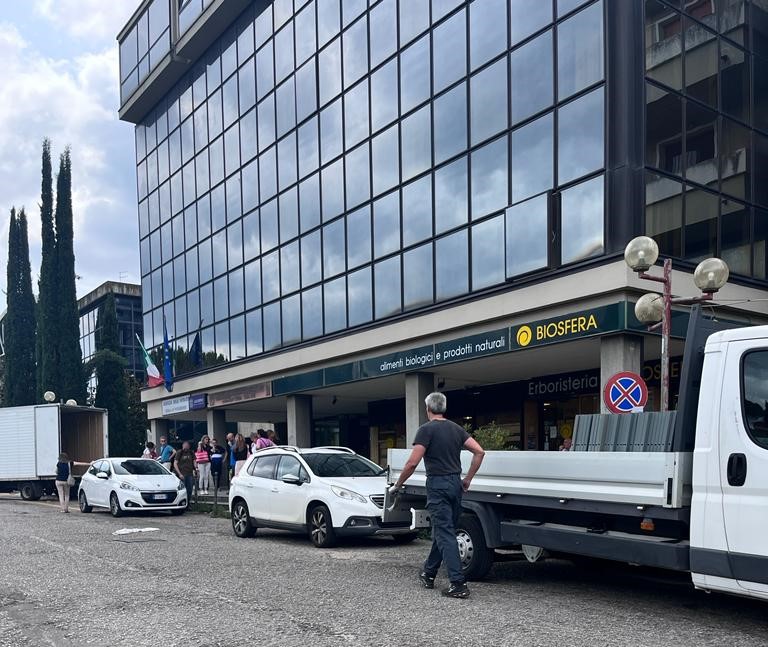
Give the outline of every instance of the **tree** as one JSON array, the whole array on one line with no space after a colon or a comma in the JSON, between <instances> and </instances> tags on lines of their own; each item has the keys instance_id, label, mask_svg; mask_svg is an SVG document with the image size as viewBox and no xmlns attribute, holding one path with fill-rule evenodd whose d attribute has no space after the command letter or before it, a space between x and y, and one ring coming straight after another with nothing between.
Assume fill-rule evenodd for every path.
<instances>
[{"instance_id":1,"label":"tree","mask_svg":"<svg viewBox=\"0 0 768 647\"><path fill-rule=\"evenodd\" d=\"M38 306L37 356L37 379L40 397L48 389L61 397L58 351L58 325L56 241L54 226L53 190L50 139L43 140L40 216L42 228L41 235L42 249L41 266L38 287L39 300Z\"/></svg>"},{"instance_id":2,"label":"tree","mask_svg":"<svg viewBox=\"0 0 768 647\"><path fill-rule=\"evenodd\" d=\"M56 290L54 295L49 295L56 305L56 339L59 380L57 396L65 400L72 398L82 405L86 402L86 374L82 361L82 354L79 339L79 315L77 303L74 265L72 197L71 188L71 165L70 152L67 148L61 156L57 185L55 216L56 239L55 254ZM49 352L49 346L41 346L42 354Z\"/></svg>"},{"instance_id":3,"label":"tree","mask_svg":"<svg viewBox=\"0 0 768 647\"><path fill-rule=\"evenodd\" d=\"M126 440L127 455L131 455L140 453L146 440L146 431L149 425L146 413L146 409L141 400L141 385L135 377L127 371L123 374L126 387L128 407L128 418Z\"/></svg>"},{"instance_id":4,"label":"tree","mask_svg":"<svg viewBox=\"0 0 768 647\"><path fill-rule=\"evenodd\" d=\"M7 274L7 313L5 323L5 396L4 405L9 406L18 406L34 404L37 400L36 376L35 301L32 289L26 214L22 208L18 213L12 207L9 229L9 244Z\"/></svg>"}]
</instances>

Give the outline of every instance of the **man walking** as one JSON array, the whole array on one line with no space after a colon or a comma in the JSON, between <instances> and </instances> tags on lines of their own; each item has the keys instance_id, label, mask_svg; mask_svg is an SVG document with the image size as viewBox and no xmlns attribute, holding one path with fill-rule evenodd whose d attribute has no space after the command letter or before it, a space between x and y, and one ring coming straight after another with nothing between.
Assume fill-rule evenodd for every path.
<instances>
[{"instance_id":1,"label":"man walking","mask_svg":"<svg viewBox=\"0 0 768 647\"><path fill-rule=\"evenodd\" d=\"M413 451L391 491L398 491L412 475L423 457L426 470L427 507L431 517L433 544L420 576L423 587L433 589L439 566L444 562L451 584L442 594L455 598L467 598L470 594L463 575L455 531L461 512L462 493L468 490L471 482L483 460L485 451L463 428L444 417L447 407L446 397L441 393L430 393L425 400L428 422L420 426L415 436ZM470 467L465 478L461 479L461 451L463 447L473 454Z\"/></svg>"},{"instance_id":2,"label":"man walking","mask_svg":"<svg viewBox=\"0 0 768 647\"><path fill-rule=\"evenodd\" d=\"M188 506L192 501L192 497L195 477L197 473L195 455L188 441L183 441L182 448L176 455L175 464L175 469L179 479L183 481L187 492L188 502Z\"/></svg>"}]
</instances>

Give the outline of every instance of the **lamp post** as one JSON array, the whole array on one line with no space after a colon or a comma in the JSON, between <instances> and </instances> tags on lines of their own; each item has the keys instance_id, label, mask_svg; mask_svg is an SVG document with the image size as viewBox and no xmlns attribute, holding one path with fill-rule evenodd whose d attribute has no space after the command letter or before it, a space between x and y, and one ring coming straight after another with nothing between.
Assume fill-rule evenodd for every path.
<instances>
[{"instance_id":1,"label":"lamp post","mask_svg":"<svg viewBox=\"0 0 768 647\"><path fill-rule=\"evenodd\" d=\"M661 283L663 287L662 294L650 293L641 296L635 306L635 314L638 320L649 325L649 330L654 330L661 326L661 411L669 411L669 345L671 330L671 304L684 304L705 303L711 301L715 293L725 285L729 276L729 269L725 262L717 258L704 259L694 271L693 280L702 293L699 297L673 298L671 286L672 259L664 259L661 277L649 274L649 270L657 261L659 252L657 243L651 237L641 236L629 241L624 254L626 263L642 279Z\"/></svg>"}]
</instances>

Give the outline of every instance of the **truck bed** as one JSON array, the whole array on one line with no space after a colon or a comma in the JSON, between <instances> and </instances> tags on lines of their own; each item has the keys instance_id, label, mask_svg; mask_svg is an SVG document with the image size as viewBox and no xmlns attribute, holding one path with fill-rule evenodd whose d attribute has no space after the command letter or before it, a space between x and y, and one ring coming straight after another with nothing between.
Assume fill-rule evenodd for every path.
<instances>
[{"instance_id":1,"label":"truck bed","mask_svg":"<svg viewBox=\"0 0 768 647\"><path fill-rule=\"evenodd\" d=\"M690 505L691 494L692 454L675 452L608 452L488 451L480 470L473 481L470 491L504 495L530 496L677 508ZM410 454L408 449L389 449L388 458L392 481L397 479ZM425 488L426 478L423 461L407 483L410 488ZM463 473L468 469L472 455L466 451L461 453Z\"/></svg>"}]
</instances>

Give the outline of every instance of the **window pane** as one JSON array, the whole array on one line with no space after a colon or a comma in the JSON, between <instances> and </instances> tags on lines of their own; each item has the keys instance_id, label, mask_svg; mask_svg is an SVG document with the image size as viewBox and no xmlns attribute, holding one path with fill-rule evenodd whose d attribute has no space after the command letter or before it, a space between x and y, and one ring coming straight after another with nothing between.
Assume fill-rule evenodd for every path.
<instances>
[{"instance_id":1,"label":"window pane","mask_svg":"<svg viewBox=\"0 0 768 647\"><path fill-rule=\"evenodd\" d=\"M255 211L244 217L243 221L244 239L244 258L247 262L260 255L260 238L259 215L258 211Z\"/></svg>"},{"instance_id":2,"label":"window pane","mask_svg":"<svg viewBox=\"0 0 768 647\"><path fill-rule=\"evenodd\" d=\"M263 352L262 335L262 325L261 310L255 310L246 314L246 354L250 356Z\"/></svg>"},{"instance_id":3,"label":"window pane","mask_svg":"<svg viewBox=\"0 0 768 647\"><path fill-rule=\"evenodd\" d=\"M548 214L548 195L542 195L510 208L506 212L506 271L508 278L546 267L548 263L548 243L549 239Z\"/></svg>"},{"instance_id":4,"label":"window pane","mask_svg":"<svg viewBox=\"0 0 768 647\"><path fill-rule=\"evenodd\" d=\"M340 31L340 13L339 0L317 0L318 46L321 47Z\"/></svg>"},{"instance_id":5,"label":"window pane","mask_svg":"<svg viewBox=\"0 0 768 647\"><path fill-rule=\"evenodd\" d=\"M685 34L685 78L686 90L689 95L715 108L717 107L718 95L717 76L713 72L718 69L719 58L718 51L718 40L716 34L706 29L698 22L685 18L684 22Z\"/></svg>"},{"instance_id":6,"label":"window pane","mask_svg":"<svg viewBox=\"0 0 768 647\"><path fill-rule=\"evenodd\" d=\"M345 239L345 223L343 218L323 227L323 277L328 278L344 272L346 268L346 263L345 250L346 246Z\"/></svg>"},{"instance_id":7,"label":"window pane","mask_svg":"<svg viewBox=\"0 0 768 647\"><path fill-rule=\"evenodd\" d=\"M405 181L425 171L431 167L431 115L430 106L426 105L415 113L411 115L401 122L401 145L402 167L402 179Z\"/></svg>"},{"instance_id":8,"label":"window pane","mask_svg":"<svg viewBox=\"0 0 768 647\"><path fill-rule=\"evenodd\" d=\"M530 2L530 0L509 0L511 37L511 43L514 44L522 40L552 22L552 2Z\"/></svg>"},{"instance_id":9,"label":"window pane","mask_svg":"<svg viewBox=\"0 0 768 647\"><path fill-rule=\"evenodd\" d=\"M369 111L368 88L368 81L365 80L347 92L344 98L344 107L345 147L348 149L353 147L364 139L368 137L369 133Z\"/></svg>"},{"instance_id":10,"label":"window pane","mask_svg":"<svg viewBox=\"0 0 768 647\"><path fill-rule=\"evenodd\" d=\"M399 160L398 127L394 125L373 139L372 152L373 183L374 195L378 194L396 185L399 181Z\"/></svg>"},{"instance_id":11,"label":"window pane","mask_svg":"<svg viewBox=\"0 0 768 647\"><path fill-rule=\"evenodd\" d=\"M313 2L303 8L296 16L294 22L296 36L295 40L297 64L301 64L315 52L316 48L315 9L315 3Z\"/></svg>"},{"instance_id":12,"label":"window pane","mask_svg":"<svg viewBox=\"0 0 768 647\"><path fill-rule=\"evenodd\" d=\"M507 127L507 59L504 58L471 78L470 83L471 107L471 143L474 145L501 131Z\"/></svg>"},{"instance_id":13,"label":"window pane","mask_svg":"<svg viewBox=\"0 0 768 647\"><path fill-rule=\"evenodd\" d=\"M686 152L684 158L684 167L686 177L702 184L708 185L717 190L716 136L717 132L717 113L693 102L686 102Z\"/></svg>"},{"instance_id":14,"label":"window pane","mask_svg":"<svg viewBox=\"0 0 768 647\"><path fill-rule=\"evenodd\" d=\"M297 165L296 134L292 133L278 142L278 159L279 169L278 173L279 185L279 189L283 190L297 181Z\"/></svg>"},{"instance_id":15,"label":"window pane","mask_svg":"<svg viewBox=\"0 0 768 647\"><path fill-rule=\"evenodd\" d=\"M299 176L304 177L318 168L319 164L319 152L318 121L317 117L313 117L298 129Z\"/></svg>"},{"instance_id":16,"label":"window pane","mask_svg":"<svg viewBox=\"0 0 768 647\"><path fill-rule=\"evenodd\" d=\"M685 222L684 239L685 243L684 254L685 258L695 263L717 254L717 229L720 198L715 194L687 186L685 196Z\"/></svg>"},{"instance_id":17,"label":"window pane","mask_svg":"<svg viewBox=\"0 0 768 647\"><path fill-rule=\"evenodd\" d=\"M372 302L371 267L366 267L349 275L347 280L348 286L349 325L350 327L366 323L372 320Z\"/></svg>"},{"instance_id":18,"label":"window pane","mask_svg":"<svg viewBox=\"0 0 768 647\"><path fill-rule=\"evenodd\" d=\"M238 221L227 227L227 250L228 266L230 269L243 264L243 245L242 222Z\"/></svg>"},{"instance_id":19,"label":"window pane","mask_svg":"<svg viewBox=\"0 0 768 647\"><path fill-rule=\"evenodd\" d=\"M398 66L397 59L394 59L373 74L371 78L371 118L372 132L376 131L397 118L398 114Z\"/></svg>"},{"instance_id":20,"label":"window pane","mask_svg":"<svg viewBox=\"0 0 768 647\"><path fill-rule=\"evenodd\" d=\"M563 264L580 260L603 253L604 221L604 180L602 175L563 191L561 198L562 203L561 210L562 243L561 258Z\"/></svg>"},{"instance_id":21,"label":"window pane","mask_svg":"<svg viewBox=\"0 0 768 647\"><path fill-rule=\"evenodd\" d=\"M682 18L679 12L674 10L659 0L645 0L645 69L647 77L664 84L676 90L682 90Z\"/></svg>"},{"instance_id":22,"label":"window pane","mask_svg":"<svg viewBox=\"0 0 768 647\"><path fill-rule=\"evenodd\" d=\"M471 211L472 219L476 219L492 212L506 208L509 202L508 197L508 179L509 175L508 158L508 139L506 135L475 151L471 154L472 176L472 194Z\"/></svg>"},{"instance_id":23,"label":"window pane","mask_svg":"<svg viewBox=\"0 0 768 647\"><path fill-rule=\"evenodd\" d=\"M228 287L227 276L223 276L213 282L214 303L214 309L215 321L221 321L229 316L228 296Z\"/></svg>"},{"instance_id":24,"label":"window pane","mask_svg":"<svg viewBox=\"0 0 768 647\"><path fill-rule=\"evenodd\" d=\"M721 247L720 256L728 265L731 273L748 276L751 272L750 218L750 210L745 205L733 200L724 200L721 205L720 232Z\"/></svg>"},{"instance_id":25,"label":"window pane","mask_svg":"<svg viewBox=\"0 0 768 647\"><path fill-rule=\"evenodd\" d=\"M552 32L548 31L513 52L510 59L511 69L511 111L513 124L518 122L552 105L553 99Z\"/></svg>"},{"instance_id":26,"label":"window pane","mask_svg":"<svg viewBox=\"0 0 768 647\"><path fill-rule=\"evenodd\" d=\"M375 67L396 51L397 43L397 0L383 0L370 11L370 33L371 67Z\"/></svg>"},{"instance_id":27,"label":"window pane","mask_svg":"<svg viewBox=\"0 0 768 647\"><path fill-rule=\"evenodd\" d=\"M370 262L371 258L371 222L370 207L366 206L352 213L347 216L347 254L348 266L351 268Z\"/></svg>"},{"instance_id":28,"label":"window pane","mask_svg":"<svg viewBox=\"0 0 768 647\"><path fill-rule=\"evenodd\" d=\"M274 87L273 52L272 41L269 41L256 55L257 96L260 99L267 95Z\"/></svg>"},{"instance_id":29,"label":"window pane","mask_svg":"<svg viewBox=\"0 0 768 647\"><path fill-rule=\"evenodd\" d=\"M440 169L435 172L435 232L440 233L467 222L468 206L468 191L467 158L464 157Z\"/></svg>"},{"instance_id":30,"label":"window pane","mask_svg":"<svg viewBox=\"0 0 768 647\"><path fill-rule=\"evenodd\" d=\"M432 178L430 174L402 188L403 240L403 245L407 247L412 244L432 237Z\"/></svg>"},{"instance_id":31,"label":"window pane","mask_svg":"<svg viewBox=\"0 0 768 647\"><path fill-rule=\"evenodd\" d=\"M401 93L401 112L406 113L430 96L430 65L429 36L425 35L401 53L400 81ZM388 100L392 100L391 95Z\"/></svg>"},{"instance_id":32,"label":"window pane","mask_svg":"<svg viewBox=\"0 0 768 647\"><path fill-rule=\"evenodd\" d=\"M558 183L563 184L604 166L603 102L603 89L601 88L559 109L558 140Z\"/></svg>"},{"instance_id":33,"label":"window pane","mask_svg":"<svg viewBox=\"0 0 768 647\"><path fill-rule=\"evenodd\" d=\"M256 104L256 96L255 77L253 60L251 59L238 71L239 89L239 105L240 115L244 114Z\"/></svg>"},{"instance_id":34,"label":"window pane","mask_svg":"<svg viewBox=\"0 0 768 647\"><path fill-rule=\"evenodd\" d=\"M399 313L401 309L401 292L400 257L399 255L377 263L374 268L375 319L379 319Z\"/></svg>"},{"instance_id":35,"label":"window pane","mask_svg":"<svg viewBox=\"0 0 768 647\"><path fill-rule=\"evenodd\" d=\"M322 170L321 174L322 180L322 210L323 220L326 221L342 213L344 209L344 185L343 160L339 159L338 161Z\"/></svg>"},{"instance_id":36,"label":"window pane","mask_svg":"<svg viewBox=\"0 0 768 647\"><path fill-rule=\"evenodd\" d=\"M435 28L433 38L434 59L433 64L434 92L436 93L467 75L466 46L466 11L463 10Z\"/></svg>"},{"instance_id":37,"label":"window pane","mask_svg":"<svg viewBox=\"0 0 768 647\"><path fill-rule=\"evenodd\" d=\"M682 145L682 130L683 108L682 99L676 95L646 83L646 164L653 167L681 176L683 172Z\"/></svg>"},{"instance_id":38,"label":"window pane","mask_svg":"<svg viewBox=\"0 0 768 647\"><path fill-rule=\"evenodd\" d=\"M279 257L278 251L274 251L262 258L262 299L266 302L279 298L280 294Z\"/></svg>"},{"instance_id":39,"label":"window pane","mask_svg":"<svg viewBox=\"0 0 768 647\"><path fill-rule=\"evenodd\" d=\"M321 285L302 293L302 320L303 338L306 339L317 337L323 334L323 312L322 289Z\"/></svg>"},{"instance_id":40,"label":"window pane","mask_svg":"<svg viewBox=\"0 0 768 647\"><path fill-rule=\"evenodd\" d=\"M464 1L462 0L432 0L432 20L435 22L455 8Z\"/></svg>"},{"instance_id":41,"label":"window pane","mask_svg":"<svg viewBox=\"0 0 768 647\"><path fill-rule=\"evenodd\" d=\"M594 83L602 80L604 75L603 12L602 2L598 2L561 23L558 28L558 95L561 100Z\"/></svg>"},{"instance_id":42,"label":"window pane","mask_svg":"<svg viewBox=\"0 0 768 647\"><path fill-rule=\"evenodd\" d=\"M721 136L719 149L720 161L721 191L742 199L751 199L751 189L748 174L744 171L749 167L750 131L745 127L725 117L721 121Z\"/></svg>"},{"instance_id":43,"label":"window pane","mask_svg":"<svg viewBox=\"0 0 768 647\"><path fill-rule=\"evenodd\" d=\"M759 446L764 449L768 449L768 426L764 423L768 418L768 361L768 354L764 351L746 353L743 362L743 409L746 423L751 439Z\"/></svg>"},{"instance_id":44,"label":"window pane","mask_svg":"<svg viewBox=\"0 0 768 647\"><path fill-rule=\"evenodd\" d=\"M281 274L280 272L282 294L288 294L298 290L300 286L299 269L299 241L294 242L281 248L280 253Z\"/></svg>"},{"instance_id":45,"label":"window pane","mask_svg":"<svg viewBox=\"0 0 768 647\"><path fill-rule=\"evenodd\" d=\"M347 88L363 76L368 71L368 25L367 17L363 17L356 22L344 32L343 37L344 84Z\"/></svg>"},{"instance_id":46,"label":"window pane","mask_svg":"<svg viewBox=\"0 0 768 647\"><path fill-rule=\"evenodd\" d=\"M262 252L269 251L278 245L279 241L279 233L278 218L277 201L273 200L261 208L261 244Z\"/></svg>"},{"instance_id":47,"label":"window pane","mask_svg":"<svg viewBox=\"0 0 768 647\"><path fill-rule=\"evenodd\" d=\"M293 71L295 67L294 58L294 40L293 25L289 24L278 32L275 36L274 40L275 48L275 63L276 83L280 82Z\"/></svg>"},{"instance_id":48,"label":"window pane","mask_svg":"<svg viewBox=\"0 0 768 647\"><path fill-rule=\"evenodd\" d=\"M369 199L370 197L370 168L369 145L365 143L347 154L346 161L346 185L347 207L351 208Z\"/></svg>"},{"instance_id":49,"label":"window pane","mask_svg":"<svg viewBox=\"0 0 768 647\"><path fill-rule=\"evenodd\" d=\"M468 293L468 250L467 231L465 229L448 236L437 240L435 244L436 266L436 297L439 301Z\"/></svg>"},{"instance_id":50,"label":"window pane","mask_svg":"<svg viewBox=\"0 0 768 647\"><path fill-rule=\"evenodd\" d=\"M276 150L274 146L259 157L259 163L260 193L262 200L267 200L276 194L277 190L276 152Z\"/></svg>"},{"instance_id":51,"label":"window pane","mask_svg":"<svg viewBox=\"0 0 768 647\"><path fill-rule=\"evenodd\" d=\"M433 303L433 247L431 242L403 254L403 274L406 279L403 284L404 298L404 308L409 309Z\"/></svg>"},{"instance_id":52,"label":"window pane","mask_svg":"<svg viewBox=\"0 0 768 647\"><path fill-rule=\"evenodd\" d=\"M409 42L416 36L425 30L429 25L430 13L429 0L409 0L406 2L400 2L399 10L400 14L399 18L400 22L400 42L401 46Z\"/></svg>"},{"instance_id":53,"label":"window pane","mask_svg":"<svg viewBox=\"0 0 768 647\"><path fill-rule=\"evenodd\" d=\"M241 146L241 155L243 163L255 157L258 151L257 140L258 125L257 122L257 110L251 110L247 115L242 118L240 124ZM212 185L216 183L211 180Z\"/></svg>"},{"instance_id":54,"label":"window pane","mask_svg":"<svg viewBox=\"0 0 768 647\"><path fill-rule=\"evenodd\" d=\"M228 294L230 312L234 315L240 313L244 310L244 278L243 269L232 271L229 275L229 296Z\"/></svg>"},{"instance_id":55,"label":"window pane","mask_svg":"<svg viewBox=\"0 0 768 647\"><path fill-rule=\"evenodd\" d=\"M301 231L304 232L320 224L320 189L319 174L316 174L304 180L299 186L300 204L300 217Z\"/></svg>"},{"instance_id":56,"label":"window pane","mask_svg":"<svg viewBox=\"0 0 768 647\"><path fill-rule=\"evenodd\" d=\"M342 132L343 134L342 121L342 101L339 99L324 109L320 114L321 150L321 161L323 165L341 154L343 145Z\"/></svg>"},{"instance_id":57,"label":"window pane","mask_svg":"<svg viewBox=\"0 0 768 647\"><path fill-rule=\"evenodd\" d=\"M274 95L271 95L259 104L258 109L258 130L259 152L264 151L275 142L275 114Z\"/></svg>"},{"instance_id":58,"label":"window pane","mask_svg":"<svg viewBox=\"0 0 768 647\"><path fill-rule=\"evenodd\" d=\"M682 226L683 214L682 183L667 178L647 171L645 187L645 234L655 239L659 247L660 253L665 256L682 257Z\"/></svg>"},{"instance_id":59,"label":"window pane","mask_svg":"<svg viewBox=\"0 0 768 647\"><path fill-rule=\"evenodd\" d=\"M279 210L280 242L283 243L292 239L298 236L298 213L297 194L296 187L280 195L279 200Z\"/></svg>"},{"instance_id":60,"label":"window pane","mask_svg":"<svg viewBox=\"0 0 768 647\"><path fill-rule=\"evenodd\" d=\"M324 285L324 309L325 331L328 334L345 328L347 324L346 309L346 278L343 276L335 280L329 282Z\"/></svg>"},{"instance_id":61,"label":"window pane","mask_svg":"<svg viewBox=\"0 0 768 647\"><path fill-rule=\"evenodd\" d=\"M505 282L505 237L504 216L500 215L472 227L472 290L478 290Z\"/></svg>"},{"instance_id":62,"label":"window pane","mask_svg":"<svg viewBox=\"0 0 768 647\"><path fill-rule=\"evenodd\" d=\"M297 294L282 301L282 336L284 345L292 344L301 341L301 323L302 325L300 295Z\"/></svg>"},{"instance_id":63,"label":"window pane","mask_svg":"<svg viewBox=\"0 0 768 647\"><path fill-rule=\"evenodd\" d=\"M471 68L475 69L507 49L507 16L506 12L507 0L476 0L470 6L470 60Z\"/></svg>"},{"instance_id":64,"label":"window pane","mask_svg":"<svg viewBox=\"0 0 768 647\"><path fill-rule=\"evenodd\" d=\"M340 39L336 39L334 42L319 54L318 63L319 84L320 98L320 104L323 105L341 92L341 54Z\"/></svg>"},{"instance_id":65,"label":"window pane","mask_svg":"<svg viewBox=\"0 0 768 647\"><path fill-rule=\"evenodd\" d=\"M434 104L434 147L435 163L438 164L467 149L467 123L466 112L467 108L466 83L463 83L437 99Z\"/></svg>"},{"instance_id":66,"label":"window pane","mask_svg":"<svg viewBox=\"0 0 768 647\"><path fill-rule=\"evenodd\" d=\"M553 114L548 114L513 132L511 140L512 152L512 202L515 203L552 188L553 184Z\"/></svg>"},{"instance_id":67,"label":"window pane","mask_svg":"<svg viewBox=\"0 0 768 647\"><path fill-rule=\"evenodd\" d=\"M286 81L277 89L276 94L277 130L277 136L280 137L290 130L295 127L296 123L294 78L291 78Z\"/></svg>"},{"instance_id":68,"label":"window pane","mask_svg":"<svg viewBox=\"0 0 768 647\"><path fill-rule=\"evenodd\" d=\"M276 302L263 308L264 348L265 351L272 350L279 347L281 344L282 331L281 320L281 306L280 302Z\"/></svg>"},{"instance_id":69,"label":"window pane","mask_svg":"<svg viewBox=\"0 0 768 647\"><path fill-rule=\"evenodd\" d=\"M315 60L313 58L297 72L295 77L296 91L296 107L297 121L300 122L317 110L317 85Z\"/></svg>"},{"instance_id":70,"label":"window pane","mask_svg":"<svg viewBox=\"0 0 768 647\"><path fill-rule=\"evenodd\" d=\"M319 230L301 238L301 272L302 286L305 287L321 281L322 275L321 246L320 248L321 238Z\"/></svg>"},{"instance_id":71,"label":"window pane","mask_svg":"<svg viewBox=\"0 0 768 647\"><path fill-rule=\"evenodd\" d=\"M378 258L400 249L400 222L399 193L395 191L377 200L373 205L374 221L374 257Z\"/></svg>"}]
</instances>

